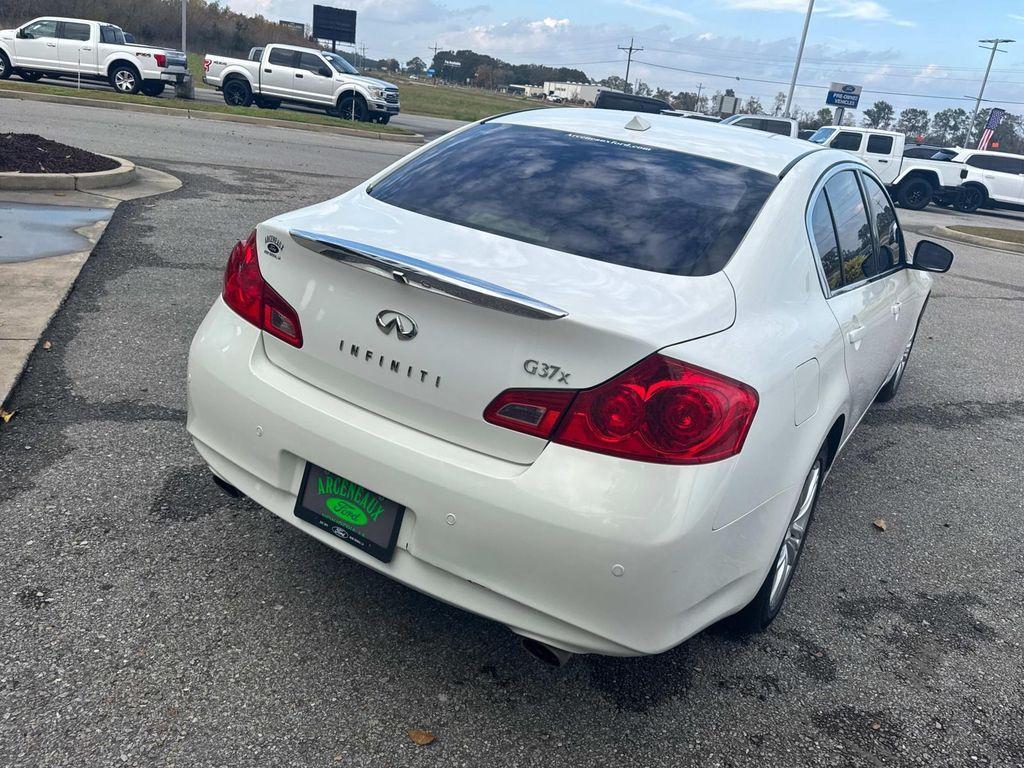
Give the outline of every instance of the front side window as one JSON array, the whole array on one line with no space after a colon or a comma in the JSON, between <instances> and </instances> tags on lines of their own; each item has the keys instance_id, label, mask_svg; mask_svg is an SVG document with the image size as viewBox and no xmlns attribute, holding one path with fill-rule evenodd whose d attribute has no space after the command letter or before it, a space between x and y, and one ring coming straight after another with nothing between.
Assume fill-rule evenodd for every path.
<instances>
[{"instance_id":1,"label":"front side window","mask_svg":"<svg viewBox=\"0 0 1024 768\"><path fill-rule=\"evenodd\" d=\"M707 275L722 270L778 182L776 176L732 163L621 140L490 121L458 133L396 169L369 191L376 200L436 219L579 256L638 269L678 275Z\"/></svg>"},{"instance_id":2,"label":"front side window","mask_svg":"<svg viewBox=\"0 0 1024 768\"><path fill-rule=\"evenodd\" d=\"M851 285L873 276L877 271L874 267L874 246L871 227L863 198L855 173L851 170L839 172L826 183L825 187L834 218L842 262L844 285Z\"/></svg>"},{"instance_id":3,"label":"front side window","mask_svg":"<svg viewBox=\"0 0 1024 768\"><path fill-rule=\"evenodd\" d=\"M855 151L859 149L862 135L860 133L847 131L841 131L830 144L831 148L850 151Z\"/></svg>"},{"instance_id":4,"label":"front side window","mask_svg":"<svg viewBox=\"0 0 1024 768\"><path fill-rule=\"evenodd\" d=\"M57 26L58 22L54 20L41 20L25 27L22 31L23 36L30 39L47 38L57 38Z\"/></svg>"},{"instance_id":5,"label":"front side window","mask_svg":"<svg viewBox=\"0 0 1024 768\"><path fill-rule=\"evenodd\" d=\"M842 270L838 244L826 191L822 190L819 194L812 208L811 215L811 229L817 252L826 280L829 289L833 291L842 286Z\"/></svg>"},{"instance_id":6,"label":"front side window","mask_svg":"<svg viewBox=\"0 0 1024 768\"><path fill-rule=\"evenodd\" d=\"M784 121L774 120L765 120L763 130L780 135L789 136L791 131L790 124Z\"/></svg>"},{"instance_id":7,"label":"front side window","mask_svg":"<svg viewBox=\"0 0 1024 768\"><path fill-rule=\"evenodd\" d=\"M346 74L359 75L358 69L351 65L348 61L338 54L331 52L324 52L322 55L335 70L341 74Z\"/></svg>"},{"instance_id":8,"label":"front side window","mask_svg":"<svg viewBox=\"0 0 1024 768\"><path fill-rule=\"evenodd\" d=\"M268 60L269 64L293 68L295 67L296 52L291 50L280 48L273 48L270 53Z\"/></svg>"},{"instance_id":9,"label":"front side window","mask_svg":"<svg viewBox=\"0 0 1024 768\"><path fill-rule=\"evenodd\" d=\"M305 53L301 53L300 56L298 68L316 75L321 75L320 70L326 66L321 58L315 54Z\"/></svg>"},{"instance_id":10,"label":"front side window","mask_svg":"<svg viewBox=\"0 0 1024 768\"><path fill-rule=\"evenodd\" d=\"M831 137L836 133L837 129L833 127L821 127L808 138L808 141L821 144L826 145Z\"/></svg>"},{"instance_id":11,"label":"front side window","mask_svg":"<svg viewBox=\"0 0 1024 768\"><path fill-rule=\"evenodd\" d=\"M762 122L760 119L752 118L743 118L734 122L735 127L736 126L759 130L762 129Z\"/></svg>"},{"instance_id":12,"label":"front side window","mask_svg":"<svg viewBox=\"0 0 1024 768\"><path fill-rule=\"evenodd\" d=\"M874 222L879 245L878 264L882 270L898 266L901 262L902 240L900 236L900 231L893 205L880 185L872 177L862 174L862 178L869 202L871 215Z\"/></svg>"},{"instance_id":13,"label":"front side window","mask_svg":"<svg viewBox=\"0 0 1024 768\"><path fill-rule=\"evenodd\" d=\"M866 151L869 153L887 155L891 153L893 146L893 136L872 135L869 136Z\"/></svg>"},{"instance_id":14,"label":"front side window","mask_svg":"<svg viewBox=\"0 0 1024 768\"><path fill-rule=\"evenodd\" d=\"M60 38L64 39L80 41L88 41L91 36L91 31L89 25L80 23L70 22L64 22L61 27L60 32Z\"/></svg>"}]
</instances>

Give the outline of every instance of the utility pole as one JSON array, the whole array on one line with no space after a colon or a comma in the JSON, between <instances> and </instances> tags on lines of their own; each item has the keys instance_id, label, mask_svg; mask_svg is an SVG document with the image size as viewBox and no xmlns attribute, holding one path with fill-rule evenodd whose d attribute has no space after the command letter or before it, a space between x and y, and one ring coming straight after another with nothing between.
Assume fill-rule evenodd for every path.
<instances>
[{"instance_id":1,"label":"utility pole","mask_svg":"<svg viewBox=\"0 0 1024 768\"><path fill-rule=\"evenodd\" d=\"M977 97L974 111L965 136L963 146L966 148L973 132L977 117L983 97L984 92L994 59L996 52L999 51L998 46L1004 43L1013 43L1017 41L1010 39L984 39L977 42L991 45L991 51L984 77ZM982 45L981 48L987 48L987 45Z\"/></svg>"},{"instance_id":2,"label":"utility pole","mask_svg":"<svg viewBox=\"0 0 1024 768\"><path fill-rule=\"evenodd\" d=\"M361 49L362 67L365 68L366 66L366 47L365 43L361 45Z\"/></svg>"},{"instance_id":3,"label":"utility pole","mask_svg":"<svg viewBox=\"0 0 1024 768\"><path fill-rule=\"evenodd\" d=\"M798 73L803 53L814 4L814 0L809 0L796 60L789 88L784 115L787 117L792 117L791 110Z\"/></svg>"},{"instance_id":4,"label":"utility pole","mask_svg":"<svg viewBox=\"0 0 1024 768\"><path fill-rule=\"evenodd\" d=\"M187 9L187 0L181 0L181 49L183 53L187 53L186 46Z\"/></svg>"},{"instance_id":5,"label":"utility pole","mask_svg":"<svg viewBox=\"0 0 1024 768\"><path fill-rule=\"evenodd\" d=\"M631 37L630 43L628 47L618 46L618 49L624 51L628 51L628 55L625 76L625 81L628 88L629 83L629 75L632 56L634 52L641 52L644 50L642 47L638 48L634 47L634 39Z\"/></svg>"},{"instance_id":6,"label":"utility pole","mask_svg":"<svg viewBox=\"0 0 1024 768\"><path fill-rule=\"evenodd\" d=\"M694 111L700 112L699 104L700 106L700 100L703 84L702 82L699 82L694 107Z\"/></svg>"}]
</instances>

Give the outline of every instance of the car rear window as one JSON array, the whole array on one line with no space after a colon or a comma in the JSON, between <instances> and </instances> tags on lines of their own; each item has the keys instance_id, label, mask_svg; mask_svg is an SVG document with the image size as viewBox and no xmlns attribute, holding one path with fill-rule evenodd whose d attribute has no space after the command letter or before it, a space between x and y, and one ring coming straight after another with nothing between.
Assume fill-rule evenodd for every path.
<instances>
[{"instance_id":1,"label":"car rear window","mask_svg":"<svg viewBox=\"0 0 1024 768\"><path fill-rule=\"evenodd\" d=\"M778 181L773 175L728 162L622 141L543 128L486 122L451 137L395 170L369 191L377 200L440 220L601 261L656 272L681 275L709 275L724 267Z\"/></svg>"}]
</instances>

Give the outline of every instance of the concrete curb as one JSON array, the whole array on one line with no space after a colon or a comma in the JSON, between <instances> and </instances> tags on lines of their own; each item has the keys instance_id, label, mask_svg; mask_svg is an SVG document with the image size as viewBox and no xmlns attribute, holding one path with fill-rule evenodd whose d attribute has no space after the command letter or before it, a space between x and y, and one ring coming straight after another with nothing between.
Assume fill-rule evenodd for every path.
<instances>
[{"instance_id":1,"label":"concrete curb","mask_svg":"<svg viewBox=\"0 0 1024 768\"><path fill-rule=\"evenodd\" d=\"M67 190L78 190L85 191L117 187L129 184L136 178L136 168L134 164L124 159L106 155L101 155L119 163L117 168L104 171L72 174L64 173L22 173L6 172L0 173L0 190L9 191Z\"/></svg>"},{"instance_id":2,"label":"concrete curb","mask_svg":"<svg viewBox=\"0 0 1024 768\"><path fill-rule=\"evenodd\" d=\"M930 233L934 236L965 243L1015 253L1024 254L1024 245L961 232L944 226L933 228Z\"/></svg>"},{"instance_id":3,"label":"concrete curb","mask_svg":"<svg viewBox=\"0 0 1024 768\"><path fill-rule=\"evenodd\" d=\"M370 130L354 129L284 120L178 108L58 95L0 88L0 99L17 99L83 106L117 110L169 115L186 118L239 123L307 131L353 137L420 144L426 141L421 134L404 135L383 133Z\"/></svg>"}]
</instances>

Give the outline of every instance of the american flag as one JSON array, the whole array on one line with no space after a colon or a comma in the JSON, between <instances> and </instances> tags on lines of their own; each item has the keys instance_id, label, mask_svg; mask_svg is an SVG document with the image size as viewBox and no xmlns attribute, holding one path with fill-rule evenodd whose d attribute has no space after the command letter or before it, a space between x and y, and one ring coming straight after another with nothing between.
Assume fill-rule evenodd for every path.
<instances>
[{"instance_id":1,"label":"american flag","mask_svg":"<svg viewBox=\"0 0 1024 768\"><path fill-rule=\"evenodd\" d=\"M1005 110L998 108L991 108L983 133L980 138L977 149L982 150L986 150L996 129L1001 122L1005 114Z\"/></svg>"}]
</instances>

